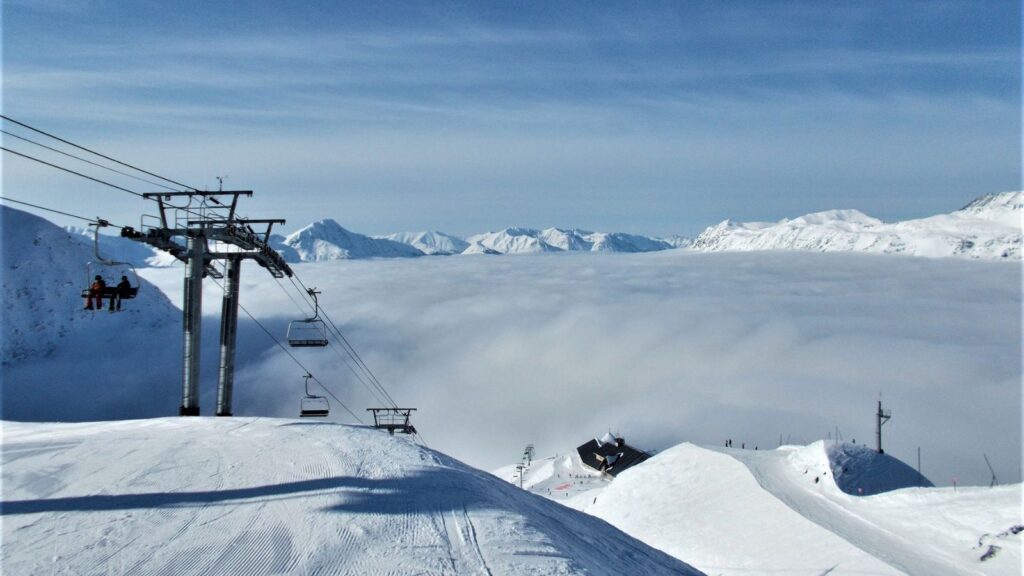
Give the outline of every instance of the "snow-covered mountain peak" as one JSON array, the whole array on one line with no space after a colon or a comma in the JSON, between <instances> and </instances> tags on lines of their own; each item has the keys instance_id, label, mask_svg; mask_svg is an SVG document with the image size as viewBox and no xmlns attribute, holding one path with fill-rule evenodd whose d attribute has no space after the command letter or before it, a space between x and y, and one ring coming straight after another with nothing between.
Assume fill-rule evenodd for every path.
<instances>
[{"instance_id":1,"label":"snow-covered mountain peak","mask_svg":"<svg viewBox=\"0 0 1024 576\"><path fill-rule=\"evenodd\" d=\"M979 197L954 214L968 215L980 219L992 221L1010 227L1018 229L1022 228L1022 215L1024 215L1024 192L1018 191L989 194Z\"/></svg>"},{"instance_id":2,"label":"snow-covered mountain peak","mask_svg":"<svg viewBox=\"0 0 1024 576\"><path fill-rule=\"evenodd\" d=\"M816 251L849 251L900 254L933 257L956 256L983 259L1020 259L1022 242L1021 223L1022 192L1010 192L983 196L957 211L931 217L888 224L855 210L831 210L773 223L767 222L739 223L728 220L706 229L693 243L692 249L706 251L799 250Z\"/></svg>"},{"instance_id":3,"label":"snow-covered mountain peak","mask_svg":"<svg viewBox=\"0 0 1024 576\"><path fill-rule=\"evenodd\" d=\"M530 228L512 227L499 231L472 236L466 239L472 246L463 253L477 253L486 252L506 254L571 251L612 252L645 252L670 249L676 247L672 242L643 236L620 233L595 232L574 228L559 228L553 227L538 231Z\"/></svg>"},{"instance_id":4,"label":"snow-covered mountain peak","mask_svg":"<svg viewBox=\"0 0 1024 576\"><path fill-rule=\"evenodd\" d=\"M406 232L374 237L380 239L384 239L411 245L425 254L432 255L448 255L462 253L471 245L463 239L446 233L435 231L424 231L422 232Z\"/></svg>"},{"instance_id":5,"label":"snow-covered mountain peak","mask_svg":"<svg viewBox=\"0 0 1024 576\"><path fill-rule=\"evenodd\" d=\"M807 225L836 225L842 223L856 224L869 227L882 225L882 221L871 217L855 209L833 209L804 215L788 221L788 224L796 226Z\"/></svg>"},{"instance_id":6,"label":"snow-covered mountain peak","mask_svg":"<svg viewBox=\"0 0 1024 576\"><path fill-rule=\"evenodd\" d=\"M423 252L407 244L386 239L379 239L352 232L344 228L333 219L328 218L314 222L285 237L281 244L294 250L301 261L318 261L380 257L409 257L422 256Z\"/></svg>"}]
</instances>

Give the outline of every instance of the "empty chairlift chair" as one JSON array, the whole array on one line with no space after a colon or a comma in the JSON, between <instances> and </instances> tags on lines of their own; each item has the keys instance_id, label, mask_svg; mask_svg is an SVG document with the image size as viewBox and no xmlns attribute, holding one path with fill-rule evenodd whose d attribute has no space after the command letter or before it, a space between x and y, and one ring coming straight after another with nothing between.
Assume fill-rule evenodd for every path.
<instances>
[{"instance_id":1,"label":"empty chairlift chair","mask_svg":"<svg viewBox=\"0 0 1024 576\"><path fill-rule=\"evenodd\" d=\"M311 394L308 389L308 382L312 375L307 373L304 377L305 381L305 395L300 402L300 417L325 417L329 415L329 403L326 397Z\"/></svg>"},{"instance_id":2,"label":"empty chairlift chair","mask_svg":"<svg viewBox=\"0 0 1024 576\"><path fill-rule=\"evenodd\" d=\"M293 321L289 323L287 334L287 340L290 347L324 347L328 345L326 324L319 317L319 311L317 297L318 292L314 289L307 289L307 293L314 299L314 317Z\"/></svg>"}]
</instances>

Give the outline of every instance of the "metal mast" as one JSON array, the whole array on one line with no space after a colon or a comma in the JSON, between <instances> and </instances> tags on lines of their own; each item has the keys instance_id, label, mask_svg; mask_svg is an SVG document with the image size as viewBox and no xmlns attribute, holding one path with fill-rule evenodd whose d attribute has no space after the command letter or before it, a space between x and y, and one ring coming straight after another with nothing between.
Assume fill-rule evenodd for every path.
<instances>
[{"instance_id":1,"label":"metal mast","mask_svg":"<svg viewBox=\"0 0 1024 576\"><path fill-rule=\"evenodd\" d=\"M887 410L883 410L881 400L879 400L876 415L876 435L877 453L884 453L882 446L882 427L891 417L891 413Z\"/></svg>"},{"instance_id":2,"label":"metal mast","mask_svg":"<svg viewBox=\"0 0 1024 576\"><path fill-rule=\"evenodd\" d=\"M252 196L252 191L219 191L215 192L175 192L145 193L142 197L158 202L159 216L144 216L140 231L125 227L121 235L168 252L185 263L183 314L183 365L182 398L179 414L185 416L199 416L200 345L203 277L225 278L220 337L220 354L216 414L220 416L231 416L241 261L250 258L276 278L293 275L290 267L269 244L271 228L275 223L285 223L283 219L243 219L236 216L235 211L239 196ZM214 260L225 260L225 275L212 265ZM185 206L171 204L172 199L185 200ZM252 228L265 224L265 229L258 233ZM178 239L185 239L184 247Z\"/></svg>"}]
</instances>

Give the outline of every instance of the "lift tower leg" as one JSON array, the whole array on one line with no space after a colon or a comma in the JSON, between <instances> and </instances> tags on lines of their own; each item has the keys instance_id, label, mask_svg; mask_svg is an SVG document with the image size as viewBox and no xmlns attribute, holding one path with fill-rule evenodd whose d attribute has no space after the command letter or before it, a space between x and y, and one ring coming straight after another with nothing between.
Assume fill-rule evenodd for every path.
<instances>
[{"instance_id":1,"label":"lift tower leg","mask_svg":"<svg viewBox=\"0 0 1024 576\"><path fill-rule=\"evenodd\" d=\"M220 338L220 363L218 383L217 406L216 416L232 416L233 377L235 362L239 290L240 270L242 261L240 256L233 256L226 259L226 267L224 293L222 303L222 316Z\"/></svg>"},{"instance_id":2,"label":"lift tower leg","mask_svg":"<svg viewBox=\"0 0 1024 576\"><path fill-rule=\"evenodd\" d=\"M202 286L204 265L205 237L201 232L187 237L188 260L185 273L183 319L184 334L182 403L180 409L180 416L196 416L200 415L199 400L199 367L202 301Z\"/></svg>"}]
</instances>

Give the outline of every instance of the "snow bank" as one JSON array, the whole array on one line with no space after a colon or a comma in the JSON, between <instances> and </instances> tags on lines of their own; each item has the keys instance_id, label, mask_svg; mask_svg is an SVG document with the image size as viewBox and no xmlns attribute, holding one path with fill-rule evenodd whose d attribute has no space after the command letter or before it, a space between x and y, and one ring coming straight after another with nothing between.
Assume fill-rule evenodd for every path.
<instances>
[{"instance_id":1,"label":"snow bank","mask_svg":"<svg viewBox=\"0 0 1024 576\"><path fill-rule=\"evenodd\" d=\"M700 574L685 564L633 539L604 522L533 495L410 441L368 428L290 420L227 418L167 418L148 420L68 425L3 423L3 553L5 574L75 573L218 574L504 574Z\"/></svg>"},{"instance_id":2,"label":"snow bank","mask_svg":"<svg viewBox=\"0 0 1024 576\"><path fill-rule=\"evenodd\" d=\"M884 453L879 453L864 445L857 445L846 443L828 443L824 448L834 480L839 489L848 494L862 496L867 496L909 487L933 487L932 482L905 463Z\"/></svg>"},{"instance_id":3,"label":"snow bank","mask_svg":"<svg viewBox=\"0 0 1024 576\"><path fill-rule=\"evenodd\" d=\"M710 574L788 574L792 575L895 574L901 573L791 509L760 487L747 468L733 457L686 443L672 448L625 472L609 485L585 511L598 516L641 540L678 558L685 557L696 567Z\"/></svg>"}]
</instances>

